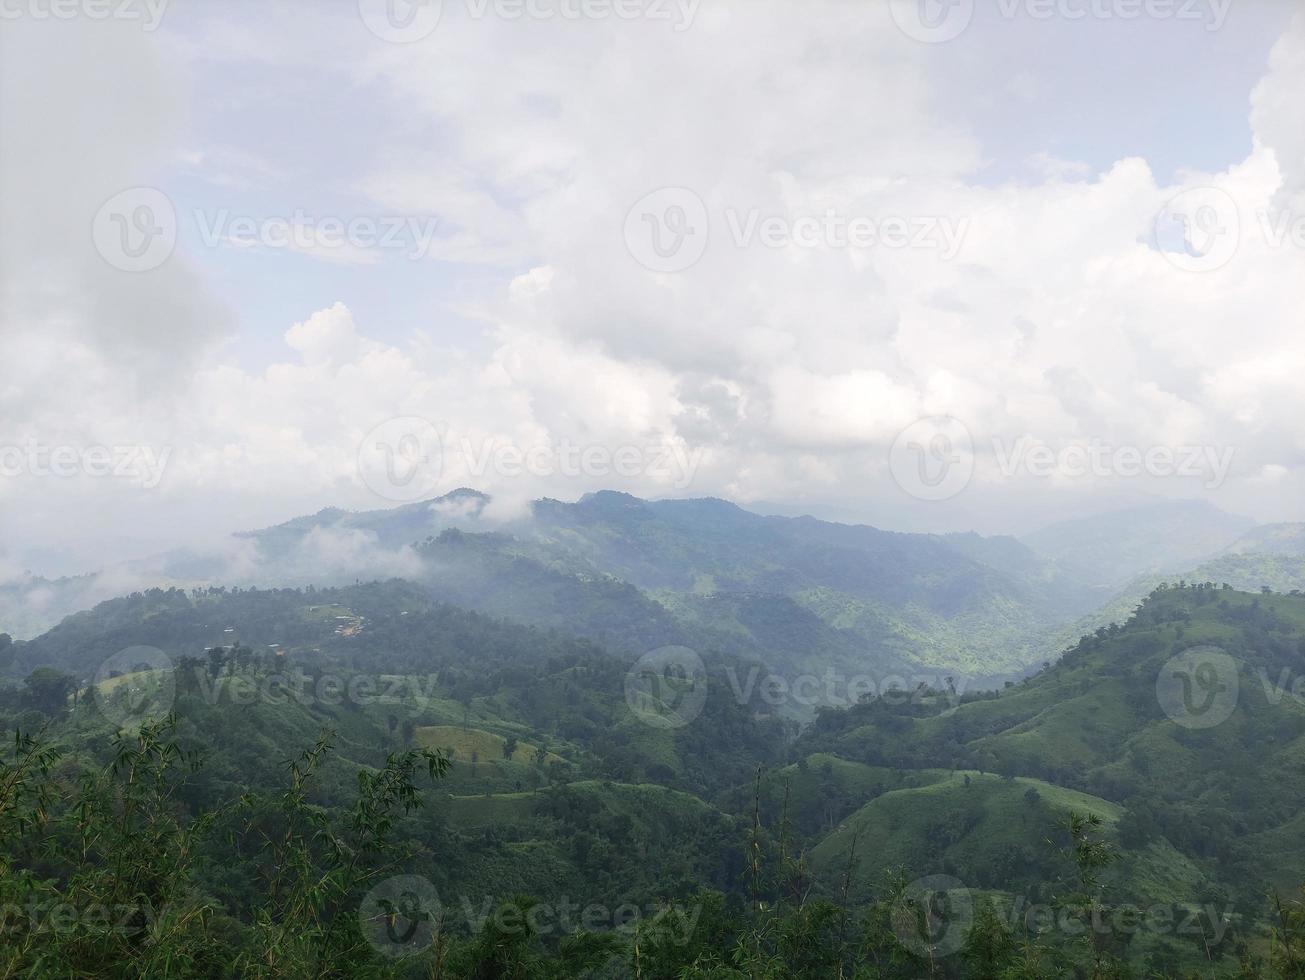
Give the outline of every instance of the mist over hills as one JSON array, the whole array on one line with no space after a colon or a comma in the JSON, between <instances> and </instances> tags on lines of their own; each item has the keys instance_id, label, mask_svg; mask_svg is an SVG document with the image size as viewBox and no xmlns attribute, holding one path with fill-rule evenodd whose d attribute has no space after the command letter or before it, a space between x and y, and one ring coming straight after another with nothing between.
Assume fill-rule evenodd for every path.
<instances>
[{"instance_id":1,"label":"mist over hills","mask_svg":"<svg viewBox=\"0 0 1305 980\"><path fill-rule=\"evenodd\" d=\"M66 615L112 596L155 586L325 587L397 578L422 586L433 598L533 625L560 629L633 654L676 642L750 656L787 671L852 670L963 674L970 684L991 686L1053 658L1082 632L1125 618L1139 599L1166 576L1230 582L1239 588L1300 587L1300 529L1289 526L1259 528L1202 503L1159 504L1058 524L1026 537L902 533L800 517L762 516L715 498L650 501L611 491L590 494L573 503L542 498L522 513L500 515L487 495L461 488L434 500L360 513L331 507L272 527L235 534L222 549L176 551L82 577L52 581L15 577L0 586L0 626L19 638L33 637Z\"/></svg>"},{"instance_id":2,"label":"mist over hills","mask_svg":"<svg viewBox=\"0 0 1305 980\"><path fill-rule=\"evenodd\" d=\"M1024 543L1035 552L1082 581L1105 588L1119 588L1139 576L1181 572L1241 541L1255 527L1252 520L1227 514L1205 501L1190 501L1157 503L1055 524L1023 537Z\"/></svg>"}]
</instances>

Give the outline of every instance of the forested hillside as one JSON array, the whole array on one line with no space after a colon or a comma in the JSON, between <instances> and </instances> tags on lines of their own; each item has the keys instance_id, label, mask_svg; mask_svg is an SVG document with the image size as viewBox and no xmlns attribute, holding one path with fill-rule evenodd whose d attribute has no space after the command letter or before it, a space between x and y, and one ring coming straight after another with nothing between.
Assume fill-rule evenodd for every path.
<instances>
[{"instance_id":1,"label":"forested hillside","mask_svg":"<svg viewBox=\"0 0 1305 980\"><path fill-rule=\"evenodd\" d=\"M112 581L143 581L151 585L295 587L351 584L361 579L400 577L429 589L431 597L533 625L565 629L633 654L670 641L726 649L788 669L821 668L959 672L993 684L1020 675L1046 658L1060 630L1110 595L1065 573L1013 539L895 533L804 518L764 517L717 499L649 501L618 493L598 492L573 503L539 499L524 515L497 516L487 496L463 489L433 500L368 513L329 509L263 530L237 535L225 552L178 551L125 566L112 574L56 583L16 582L0 593L0 629L6 610L14 610L13 636L31 636L31 626L86 607Z\"/></svg>"},{"instance_id":2,"label":"forested hillside","mask_svg":"<svg viewBox=\"0 0 1305 980\"><path fill-rule=\"evenodd\" d=\"M398 582L334 590L151 592L110 602L29 643L7 644L0 656L27 679L4 695L4 723L25 733L4 756L0 888L14 908L132 906L128 928L107 931L80 920L59 933L23 924L5 954L11 968L119 976L124 964L168 974L474 976L845 976L1300 976L1298 888L1305 880L1299 801L1305 792L1305 599L1201 586L1158 590L1127 624L1083 638L1058 664L999 692L884 691L848 708L825 708L802 730L755 687L741 694L733 653L703 650L704 676L665 675L664 708L701 684L700 714L651 718L630 690L633 658L567 634L506 623L429 600L425 590ZM394 905L400 943L357 922L375 887L399 877L438 897L439 925Z\"/></svg>"}]
</instances>

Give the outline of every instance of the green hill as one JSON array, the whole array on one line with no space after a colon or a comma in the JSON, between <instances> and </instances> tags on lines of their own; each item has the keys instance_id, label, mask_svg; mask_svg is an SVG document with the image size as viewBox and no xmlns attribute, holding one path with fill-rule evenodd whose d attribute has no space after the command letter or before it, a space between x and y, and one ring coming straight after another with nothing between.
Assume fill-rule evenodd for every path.
<instances>
[{"instance_id":1,"label":"green hill","mask_svg":"<svg viewBox=\"0 0 1305 980\"><path fill-rule=\"evenodd\" d=\"M875 766L906 770L944 766L1039 780L1107 801L1118 821L1118 839L1127 849L1172 848L1206 877L1258 909L1265 885L1305 879L1298 847L1256 848L1247 840L1291 840L1305 793L1305 704L1298 679L1305 676L1305 600L1203 587L1157 591L1128 624L1085 638L1052 668L995 696L971 697L951 712L896 708L878 702L824 714L801 744ZM1236 687L1237 695L1225 721L1207 726L1163 704L1156 692L1174 658L1188 650L1223 650L1231 666L1219 682ZM922 836L897 826L890 836L902 849ZM885 804L874 801L864 819L881 819ZM958 807L953 780L946 784L949 810ZM907 795L942 791L927 787L900 791Z\"/></svg>"}]
</instances>

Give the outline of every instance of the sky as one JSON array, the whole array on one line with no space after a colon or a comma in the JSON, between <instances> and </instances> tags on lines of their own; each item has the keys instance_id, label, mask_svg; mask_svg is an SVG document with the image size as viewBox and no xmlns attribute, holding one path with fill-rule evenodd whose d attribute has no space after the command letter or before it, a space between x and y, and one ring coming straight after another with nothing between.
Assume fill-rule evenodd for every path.
<instances>
[{"instance_id":1,"label":"sky","mask_svg":"<svg viewBox=\"0 0 1305 980\"><path fill-rule=\"evenodd\" d=\"M0 4L0 576L83 572L335 506L371 510L470 486L491 493L503 518L543 495L569 500L605 487L649 497L720 496L751 507L913 530L1023 533L1056 520L1160 498L1199 499L1264 522L1305 518L1305 16L1286 0L881 0L866 3L685 0L335 0L319 2L4 0Z\"/></svg>"}]
</instances>

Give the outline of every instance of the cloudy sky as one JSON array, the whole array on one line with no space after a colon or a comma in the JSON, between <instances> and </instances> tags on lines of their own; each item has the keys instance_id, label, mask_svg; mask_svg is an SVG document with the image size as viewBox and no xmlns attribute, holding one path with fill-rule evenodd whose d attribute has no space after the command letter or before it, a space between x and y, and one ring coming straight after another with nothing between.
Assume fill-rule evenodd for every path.
<instances>
[{"instance_id":1,"label":"cloudy sky","mask_svg":"<svg viewBox=\"0 0 1305 980\"><path fill-rule=\"evenodd\" d=\"M316 3L4 0L0 35L0 567L56 574L92 568L330 507L375 508L468 485L494 493L505 515L535 496L569 499L605 486L649 496L717 495L772 512L810 512L892 528L1021 532L1058 518L1157 497L1199 498L1262 521L1305 519L1305 20L1287 0L1014 0L800 3L712 0L334 0Z\"/></svg>"}]
</instances>

